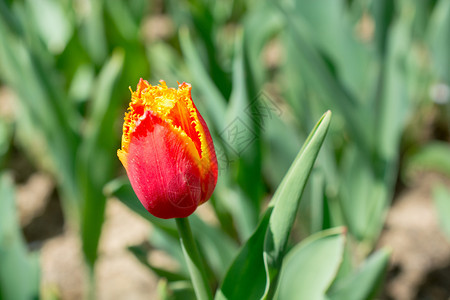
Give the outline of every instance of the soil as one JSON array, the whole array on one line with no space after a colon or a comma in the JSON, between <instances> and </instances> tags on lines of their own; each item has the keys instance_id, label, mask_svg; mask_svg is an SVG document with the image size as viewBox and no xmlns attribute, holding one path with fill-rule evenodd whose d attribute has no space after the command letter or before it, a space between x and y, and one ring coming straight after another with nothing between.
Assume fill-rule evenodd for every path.
<instances>
[{"instance_id":1,"label":"soil","mask_svg":"<svg viewBox=\"0 0 450 300\"><path fill-rule=\"evenodd\" d=\"M107 206L105 223L99 249L100 254L96 266L95 274L96 292L96 299L156 299L157 278L128 251L127 247L145 242L150 232L149 223L136 215L115 199L109 199ZM86 271L83 266L83 258L81 250L81 245L78 235L68 231L64 231L60 234L45 240L42 244L41 253L42 281L42 290L44 294L55 294L64 299L82 299L86 288Z\"/></svg>"}]
</instances>

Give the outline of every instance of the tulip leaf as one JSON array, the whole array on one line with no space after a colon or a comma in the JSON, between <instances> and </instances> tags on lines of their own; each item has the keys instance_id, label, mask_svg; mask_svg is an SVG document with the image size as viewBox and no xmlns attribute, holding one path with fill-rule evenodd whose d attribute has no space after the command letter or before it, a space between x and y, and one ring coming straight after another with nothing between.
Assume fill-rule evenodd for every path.
<instances>
[{"instance_id":1,"label":"tulip leaf","mask_svg":"<svg viewBox=\"0 0 450 300\"><path fill-rule=\"evenodd\" d=\"M215 275L220 281L223 277L226 269L232 261L238 249L237 244L221 231L214 227L207 224L194 214L190 219L194 236L198 241L201 253L205 258Z\"/></svg>"},{"instance_id":2,"label":"tulip leaf","mask_svg":"<svg viewBox=\"0 0 450 300\"><path fill-rule=\"evenodd\" d=\"M179 281L169 282L161 280L158 284L157 291L158 289L158 298L161 300L195 300L197 299L192 286L192 284L189 280L183 281Z\"/></svg>"},{"instance_id":3,"label":"tulip leaf","mask_svg":"<svg viewBox=\"0 0 450 300\"><path fill-rule=\"evenodd\" d=\"M312 169L329 127L331 119L331 112L326 112L311 133L304 145L297 156L285 177L276 191L269 205L274 207L270 220L265 240L264 251L264 260L269 273L270 280L267 283L266 293L270 292L271 280L276 278L279 269L285 252L290 232L295 220L301 197Z\"/></svg>"},{"instance_id":4,"label":"tulip leaf","mask_svg":"<svg viewBox=\"0 0 450 300\"><path fill-rule=\"evenodd\" d=\"M236 299L260 299L265 286L266 277L262 253L264 248L264 240L272 208L268 208L268 209L260 222L256 230L244 245L228 271L220 289L216 292L215 300Z\"/></svg>"},{"instance_id":5,"label":"tulip leaf","mask_svg":"<svg viewBox=\"0 0 450 300\"><path fill-rule=\"evenodd\" d=\"M3 163L10 146L12 131L12 124L11 124L7 121L0 119L0 166L4 164Z\"/></svg>"},{"instance_id":6,"label":"tulip leaf","mask_svg":"<svg viewBox=\"0 0 450 300\"><path fill-rule=\"evenodd\" d=\"M122 0L118 1L105 1L106 8L110 15L112 20L120 33L124 38L128 39L132 39L136 37L139 29L136 23L138 21L134 19L131 11L129 6Z\"/></svg>"},{"instance_id":7,"label":"tulip leaf","mask_svg":"<svg viewBox=\"0 0 450 300\"><path fill-rule=\"evenodd\" d=\"M281 266L291 228L294 222L302 192L329 127L332 113L327 111L319 121L305 142L294 162L275 193L267 210L254 233L246 242L233 262L217 294L216 299L258 299L273 291L272 281L276 280L277 274L276 270Z\"/></svg>"},{"instance_id":8,"label":"tulip leaf","mask_svg":"<svg viewBox=\"0 0 450 300\"><path fill-rule=\"evenodd\" d=\"M261 151L258 139L259 131L257 124L260 120L251 113L258 99L254 99L250 101L246 73L242 30L236 39L235 50L235 55L233 63L233 88L230 97L229 103L225 117L226 123L226 127L220 129L221 134L220 136L226 149L231 156L237 153L236 164L236 180L240 188L247 197L241 197L238 209L230 211L235 219L244 216L251 225L250 230L252 233L258 222L258 216L260 209L260 202L262 191L262 180L261 176L256 174L261 174ZM236 214L237 211L243 211L243 214ZM241 220L236 220L237 223L245 223ZM248 174L254 174L249 177Z\"/></svg>"},{"instance_id":9,"label":"tulip leaf","mask_svg":"<svg viewBox=\"0 0 450 300\"><path fill-rule=\"evenodd\" d=\"M409 34L409 22L406 16L403 16L391 26L386 50L387 52L385 68L381 74L383 87L382 88L378 112L377 131L378 135L376 145L377 151L381 157L382 162L386 164L384 173L388 180L392 181L396 171L393 167L396 163L401 136L412 105L408 92L407 83L407 70L404 66L408 64L408 55L411 51L413 41Z\"/></svg>"},{"instance_id":10,"label":"tulip leaf","mask_svg":"<svg viewBox=\"0 0 450 300\"><path fill-rule=\"evenodd\" d=\"M175 260L180 266L180 273L185 274L189 274L183 252L180 246L178 234L176 238L169 235L164 231L158 228L154 228L150 234L148 240L151 246L155 248L155 249L159 249L165 252Z\"/></svg>"},{"instance_id":11,"label":"tulip leaf","mask_svg":"<svg viewBox=\"0 0 450 300\"><path fill-rule=\"evenodd\" d=\"M196 50L188 29L184 26L180 31L179 35L180 43L183 54L186 58L186 62L192 74L192 76L195 80L195 84L207 100L204 101L209 116L211 121L214 122L215 128L223 128L222 119L223 121L223 115L226 110L226 102L222 94L211 79L204 66Z\"/></svg>"},{"instance_id":12,"label":"tulip leaf","mask_svg":"<svg viewBox=\"0 0 450 300\"><path fill-rule=\"evenodd\" d=\"M428 38L433 59L432 61L437 74L444 82L450 83L450 55L448 50L450 31L450 2L445 0L441 0L435 4L428 28Z\"/></svg>"},{"instance_id":13,"label":"tulip leaf","mask_svg":"<svg viewBox=\"0 0 450 300\"><path fill-rule=\"evenodd\" d=\"M83 245L83 251L88 262L92 268L97 257L97 249L103 223L106 200L102 192L102 188L109 179L113 170L115 157L114 144L115 139L110 130L113 125L119 102L117 96L115 96L114 89L120 77L123 65L124 53L121 51L115 51L108 62L104 66L99 76L96 86L95 93L92 103L91 111L86 123L84 138L79 151L77 167L77 173L80 187L79 187L83 200L81 204L82 211L81 230Z\"/></svg>"},{"instance_id":14,"label":"tulip leaf","mask_svg":"<svg viewBox=\"0 0 450 300\"><path fill-rule=\"evenodd\" d=\"M386 249L381 249L370 256L357 271L349 276L344 278L336 283L327 294L328 298L331 300L364 299L373 299L382 281L389 262L390 251Z\"/></svg>"},{"instance_id":15,"label":"tulip leaf","mask_svg":"<svg viewBox=\"0 0 450 300\"><path fill-rule=\"evenodd\" d=\"M22 235L15 207L13 187L11 177L3 173L0 176L0 269L0 299L38 299L39 295L39 261L37 255L28 253L26 244Z\"/></svg>"},{"instance_id":16,"label":"tulip leaf","mask_svg":"<svg viewBox=\"0 0 450 300\"><path fill-rule=\"evenodd\" d=\"M256 86L261 86L265 81L267 76L268 70L261 62L261 52L263 52L266 44L280 29L282 22L282 16L273 13L270 2L266 1L256 1L247 14L244 23L244 31L246 36L243 42L246 50L248 63L248 70L249 74L248 78L254 81Z\"/></svg>"},{"instance_id":17,"label":"tulip leaf","mask_svg":"<svg viewBox=\"0 0 450 300\"><path fill-rule=\"evenodd\" d=\"M182 57L180 57L177 51L170 46L162 42L156 42L156 41L151 44L151 47L147 47L147 55L149 58L149 62L152 67L152 73L155 78L165 78L166 84L176 83L179 78L184 78L189 77L185 74L187 73L185 69L180 69L179 67L183 62ZM198 103L194 101L196 104Z\"/></svg>"},{"instance_id":18,"label":"tulip leaf","mask_svg":"<svg viewBox=\"0 0 450 300\"><path fill-rule=\"evenodd\" d=\"M449 219L450 213L450 190L442 184L437 184L433 189L433 198L441 229L446 235L450 240L450 217Z\"/></svg>"},{"instance_id":19,"label":"tulip leaf","mask_svg":"<svg viewBox=\"0 0 450 300\"><path fill-rule=\"evenodd\" d=\"M166 270L152 265L148 262L147 255L147 251L141 247L137 246L130 246L132 247L128 247L128 249L139 261L141 263L148 268L153 272L159 276L157 277L166 278L168 282L175 281L188 280L189 278L183 274L178 273L171 271Z\"/></svg>"},{"instance_id":20,"label":"tulip leaf","mask_svg":"<svg viewBox=\"0 0 450 300\"><path fill-rule=\"evenodd\" d=\"M386 186L381 184L380 180L376 177L371 166L357 146L349 145L342 156L342 167L340 171L342 182L340 188L340 203L343 216L350 232L360 241L365 240L373 243L376 239L378 234L382 227L384 211L387 207L388 191Z\"/></svg>"},{"instance_id":21,"label":"tulip leaf","mask_svg":"<svg viewBox=\"0 0 450 300\"><path fill-rule=\"evenodd\" d=\"M336 275L343 255L345 241L344 228L341 227L327 230L314 234L296 246L289 252L284 261L280 276L279 284L274 299L290 300L299 299L308 299L312 300L319 299L324 299L326 291ZM360 298L347 298L350 299L362 299Z\"/></svg>"},{"instance_id":22,"label":"tulip leaf","mask_svg":"<svg viewBox=\"0 0 450 300\"><path fill-rule=\"evenodd\" d=\"M90 56L91 60L95 62L97 65L101 65L107 57L107 43L103 19L104 9L104 1L88 1L90 7L89 11L85 16L82 23L80 25L80 38L83 45L86 50Z\"/></svg>"},{"instance_id":23,"label":"tulip leaf","mask_svg":"<svg viewBox=\"0 0 450 300\"><path fill-rule=\"evenodd\" d=\"M316 90L324 104L345 117L348 129L353 135L364 149L368 149L371 142L369 139L371 136L367 134L369 126L357 126L365 120L370 120L370 115L367 116L365 112L360 109L363 107L338 79L334 75L319 51L314 46L312 39L313 34L304 20L293 13L293 11L285 7L281 3L277 3L277 8L287 21L286 27L287 39L294 41L296 51L292 53L295 57L295 60L301 62L303 72L306 83Z\"/></svg>"},{"instance_id":24,"label":"tulip leaf","mask_svg":"<svg viewBox=\"0 0 450 300\"><path fill-rule=\"evenodd\" d=\"M450 176L450 146L448 143L435 141L436 142L431 142L419 149L415 153L410 155L406 160L406 165L403 172L405 175L409 175L414 172L426 170L439 172L447 176Z\"/></svg>"}]
</instances>

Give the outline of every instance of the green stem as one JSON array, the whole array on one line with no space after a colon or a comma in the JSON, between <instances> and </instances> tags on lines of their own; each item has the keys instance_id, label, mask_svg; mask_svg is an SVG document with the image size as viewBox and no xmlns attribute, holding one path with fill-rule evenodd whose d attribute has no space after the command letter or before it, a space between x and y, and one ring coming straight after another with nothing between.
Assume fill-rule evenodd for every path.
<instances>
[{"instance_id":1,"label":"green stem","mask_svg":"<svg viewBox=\"0 0 450 300\"><path fill-rule=\"evenodd\" d=\"M200 256L194 239L193 237L188 218L177 218L176 222L180 238L182 249L187 263L191 278L195 293L198 300L208 300L212 299L212 293L210 288L208 282L205 270Z\"/></svg>"}]
</instances>

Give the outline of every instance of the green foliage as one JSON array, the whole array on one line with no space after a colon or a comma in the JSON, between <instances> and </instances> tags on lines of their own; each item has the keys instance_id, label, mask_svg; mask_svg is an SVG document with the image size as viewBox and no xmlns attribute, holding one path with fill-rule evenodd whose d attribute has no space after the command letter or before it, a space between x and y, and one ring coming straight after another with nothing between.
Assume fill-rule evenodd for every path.
<instances>
[{"instance_id":1,"label":"green foliage","mask_svg":"<svg viewBox=\"0 0 450 300\"><path fill-rule=\"evenodd\" d=\"M343 299L371 299L376 297L377 291L381 284L388 265L390 255L390 251L385 249L381 249L369 256L365 262L352 274L339 281L327 292L328 298L334 300Z\"/></svg>"},{"instance_id":2,"label":"green foliage","mask_svg":"<svg viewBox=\"0 0 450 300\"><path fill-rule=\"evenodd\" d=\"M450 144L442 142L434 141L418 149L407 157L403 171L406 176L410 175L415 172L422 171L426 171L426 170L439 172L446 176L450 176Z\"/></svg>"},{"instance_id":3,"label":"green foliage","mask_svg":"<svg viewBox=\"0 0 450 300\"><path fill-rule=\"evenodd\" d=\"M218 299L231 299L244 298L253 299L271 296L274 290L273 283L277 283L277 278L286 250L287 242L295 217L303 190L330 124L331 113L327 112L320 120L309 136L294 162L276 192L263 218L256 231L240 251L227 274L218 294Z\"/></svg>"},{"instance_id":4,"label":"green foliage","mask_svg":"<svg viewBox=\"0 0 450 300\"><path fill-rule=\"evenodd\" d=\"M274 299L324 299L326 290L336 275L338 269L342 258L345 240L342 228L338 228L317 233L309 237L292 249L285 259L284 266L281 271L279 285Z\"/></svg>"},{"instance_id":5,"label":"green foliage","mask_svg":"<svg viewBox=\"0 0 450 300\"><path fill-rule=\"evenodd\" d=\"M26 244L20 231L20 226L15 208L14 190L11 178L8 174L2 173L0 175L0 267L0 299L37 299L39 295L39 263L37 253L29 253Z\"/></svg>"},{"instance_id":6,"label":"green foliage","mask_svg":"<svg viewBox=\"0 0 450 300\"><path fill-rule=\"evenodd\" d=\"M450 222L448 216L450 212L450 193L448 189L444 186L440 184L433 188L433 198L435 203L437 215L438 215L440 224L443 232L450 238Z\"/></svg>"}]
</instances>

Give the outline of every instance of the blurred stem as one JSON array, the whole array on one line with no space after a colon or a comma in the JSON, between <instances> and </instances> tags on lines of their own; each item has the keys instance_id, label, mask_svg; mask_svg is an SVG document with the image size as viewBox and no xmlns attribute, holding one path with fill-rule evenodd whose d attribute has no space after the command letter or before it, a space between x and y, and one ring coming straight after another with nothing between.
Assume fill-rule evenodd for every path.
<instances>
[{"instance_id":1,"label":"blurred stem","mask_svg":"<svg viewBox=\"0 0 450 300\"><path fill-rule=\"evenodd\" d=\"M87 267L85 271L86 277L87 278L85 288L85 292L84 299L91 300L95 300L96 298L96 282L95 275L93 267L88 264L87 263Z\"/></svg>"},{"instance_id":2,"label":"blurred stem","mask_svg":"<svg viewBox=\"0 0 450 300\"><path fill-rule=\"evenodd\" d=\"M204 266L201 259L194 239L192 233L190 225L188 218L176 218L176 222L180 238L181 245L187 263L195 293L198 300L213 299L211 290L208 283Z\"/></svg>"}]
</instances>

